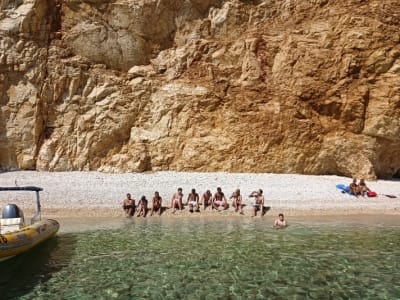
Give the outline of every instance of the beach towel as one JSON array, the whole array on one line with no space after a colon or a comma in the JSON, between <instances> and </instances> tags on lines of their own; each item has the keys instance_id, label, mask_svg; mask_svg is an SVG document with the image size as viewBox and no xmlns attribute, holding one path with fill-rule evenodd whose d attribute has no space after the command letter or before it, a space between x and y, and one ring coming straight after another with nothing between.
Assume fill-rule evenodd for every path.
<instances>
[{"instance_id":1,"label":"beach towel","mask_svg":"<svg viewBox=\"0 0 400 300\"><path fill-rule=\"evenodd\" d=\"M337 183L336 188L342 191L342 193L345 193L350 194L350 189L348 185L342 184L338 184Z\"/></svg>"}]
</instances>

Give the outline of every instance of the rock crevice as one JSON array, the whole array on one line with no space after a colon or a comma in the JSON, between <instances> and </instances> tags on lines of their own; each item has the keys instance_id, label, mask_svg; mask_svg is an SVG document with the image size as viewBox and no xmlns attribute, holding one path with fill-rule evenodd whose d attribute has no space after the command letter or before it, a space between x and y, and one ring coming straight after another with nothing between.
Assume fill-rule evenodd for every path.
<instances>
[{"instance_id":1,"label":"rock crevice","mask_svg":"<svg viewBox=\"0 0 400 300\"><path fill-rule=\"evenodd\" d=\"M255 1L223 0L117 0L113 1L89 0L46 1L42 0L1 1L0 28L0 169L79 170L99 170L109 172L176 170L334 174L371 178L398 176L400 165L400 92L399 88L400 66L400 4L394 0L348 1L259 0Z\"/></svg>"}]
</instances>

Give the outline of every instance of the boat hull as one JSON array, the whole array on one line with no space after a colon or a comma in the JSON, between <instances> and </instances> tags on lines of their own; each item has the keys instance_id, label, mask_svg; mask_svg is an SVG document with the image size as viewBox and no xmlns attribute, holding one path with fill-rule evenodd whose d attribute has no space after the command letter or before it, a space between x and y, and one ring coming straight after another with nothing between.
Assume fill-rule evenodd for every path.
<instances>
[{"instance_id":1,"label":"boat hull","mask_svg":"<svg viewBox=\"0 0 400 300\"><path fill-rule=\"evenodd\" d=\"M58 232L60 224L56 220L48 219L47 220L43 220L22 228L20 230L4 234L0 234L0 262L22 253L24 253L30 250L34 247L43 242L54 236Z\"/></svg>"}]
</instances>

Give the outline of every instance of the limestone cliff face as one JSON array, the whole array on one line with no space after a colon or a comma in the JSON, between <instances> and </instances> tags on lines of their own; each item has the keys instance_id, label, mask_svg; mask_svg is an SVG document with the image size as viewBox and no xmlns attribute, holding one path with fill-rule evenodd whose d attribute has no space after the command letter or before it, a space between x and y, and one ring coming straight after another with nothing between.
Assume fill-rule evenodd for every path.
<instances>
[{"instance_id":1,"label":"limestone cliff face","mask_svg":"<svg viewBox=\"0 0 400 300\"><path fill-rule=\"evenodd\" d=\"M363 177L400 177L400 3L396 0L246 0L64 0L0 0L0 169L77 170L97 170L109 172L176 170L334 174Z\"/></svg>"}]
</instances>

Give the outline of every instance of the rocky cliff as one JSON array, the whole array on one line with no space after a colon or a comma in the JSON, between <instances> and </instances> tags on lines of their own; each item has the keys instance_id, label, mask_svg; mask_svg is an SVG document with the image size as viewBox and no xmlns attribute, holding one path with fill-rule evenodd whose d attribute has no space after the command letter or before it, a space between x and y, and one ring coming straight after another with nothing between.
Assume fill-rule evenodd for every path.
<instances>
[{"instance_id":1,"label":"rocky cliff","mask_svg":"<svg viewBox=\"0 0 400 300\"><path fill-rule=\"evenodd\" d=\"M397 0L109 0L0 0L0 169L31 169L61 171L80 170L97 170L111 172L174 170L332 174L368 177L400 177L400 4Z\"/></svg>"}]
</instances>

